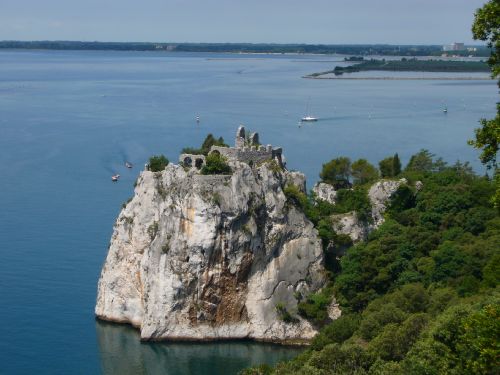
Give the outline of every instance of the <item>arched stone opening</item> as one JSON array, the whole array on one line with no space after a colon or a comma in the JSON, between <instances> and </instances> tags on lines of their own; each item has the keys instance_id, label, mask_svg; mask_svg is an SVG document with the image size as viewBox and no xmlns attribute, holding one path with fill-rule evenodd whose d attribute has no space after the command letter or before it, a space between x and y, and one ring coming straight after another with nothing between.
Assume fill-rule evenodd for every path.
<instances>
[{"instance_id":1,"label":"arched stone opening","mask_svg":"<svg viewBox=\"0 0 500 375\"><path fill-rule=\"evenodd\" d=\"M185 157L183 162L184 166L189 167L193 166L192 165L192 159L189 157Z\"/></svg>"},{"instance_id":2,"label":"arched stone opening","mask_svg":"<svg viewBox=\"0 0 500 375\"><path fill-rule=\"evenodd\" d=\"M197 169L201 169L203 165L204 161L203 159L199 158L198 157L195 161L195 166Z\"/></svg>"}]
</instances>

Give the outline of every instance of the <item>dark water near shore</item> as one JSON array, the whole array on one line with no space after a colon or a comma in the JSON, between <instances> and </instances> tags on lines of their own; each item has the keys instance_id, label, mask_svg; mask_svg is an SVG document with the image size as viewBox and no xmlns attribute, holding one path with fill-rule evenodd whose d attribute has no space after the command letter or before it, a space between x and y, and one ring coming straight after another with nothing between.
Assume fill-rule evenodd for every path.
<instances>
[{"instance_id":1,"label":"dark water near shore","mask_svg":"<svg viewBox=\"0 0 500 375\"><path fill-rule=\"evenodd\" d=\"M321 56L258 56L116 52L76 52L0 51L0 309L0 373L13 374L161 374L233 374L243 367L264 362L271 363L293 356L297 351L282 347L244 342L205 344L141 344L135 331L128 327L96 323L93 316L97 280L105 255L114 220L122 204L133 192L133 184L141 166L151 154L163 153L175 162L181 147L198 145L209 131L231 142L238 124L260 132L262 142L283 146L289 168L305 171L310 186L316 179L322 163L336 156L365 157L373 163L397 151L404 163L421 148L427 148L450 162L457 160L469 161L482 173L476 152L465 144L481 118L494 116L497 87L493 81L324 81L300 79L303 75L332 68L338 58ZM312 114L321 118L317 123L297 127L309 97ZM120 173L123 177L117 185L109 182L112 173ZM138 167L128 170L123 165L127 159ZM196 114L202 118L198 126L195 121Z\"/></svg>"}]
</instances>

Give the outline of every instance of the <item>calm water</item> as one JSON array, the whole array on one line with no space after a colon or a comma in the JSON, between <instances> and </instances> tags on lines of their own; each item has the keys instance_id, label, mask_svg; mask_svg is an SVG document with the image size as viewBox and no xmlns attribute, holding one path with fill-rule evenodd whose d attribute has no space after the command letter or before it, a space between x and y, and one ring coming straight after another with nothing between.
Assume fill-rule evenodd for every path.
<instances>
[{"instance_id":1,"label":"calm water","mask_svg":"<svg viewBox=\"0 0 500 375\"><path fill-rule=\"evenodd\" d=\"M364 157L375 162L397 151L404 162L421 148L427 148L449 161L468 160L481 172L476 153L466 143L481 117L493 117L498 91L493 81L323 81L300 79L303 74L331 69L339 58L319 56L250 56L116 52L29 52L1 51L0 56L0 320L0 373L13 374L147 374L233 374L243 367L264 362L272 363L294 355L296 351L281 347L243 342L211 344L140 344L136 332L127 327L96 323L93 316L97 280L104 259L114 220L122 204L133 192L133 183L140 169L125 170L123 164L126 159L140 167L150 154L163 153L175 161L182 146L197 145L209 131L231 142L237 126L241 123L261 133L261 142L283 146L290 168L305 171L310 184L314 182L323 162L340 155L348 155L353 159ZM312 114L322 119L316 123L298 127L298 119L303 115L309 97ZM110 182L111 173L120 173L123 177L117 185ZM201 125L195 123L195 115L201 116ZM443 106L448 106L448 115L442 112Z\"/></svg>"}]
</instances>

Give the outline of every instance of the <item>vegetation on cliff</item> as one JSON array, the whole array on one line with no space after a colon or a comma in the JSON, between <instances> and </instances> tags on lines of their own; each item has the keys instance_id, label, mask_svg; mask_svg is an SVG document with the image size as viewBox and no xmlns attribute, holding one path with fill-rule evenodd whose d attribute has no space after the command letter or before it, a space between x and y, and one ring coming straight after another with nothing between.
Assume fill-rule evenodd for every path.
<instances>
[{"instance_id":1,"label":"vegetation on cliff","mask_svg":"<svg viewBox=\"0 0 500 375\"><path fill-rule=\"evenodd\" d=\"M149 170L153 172L158 172L164 170L167 165L169 164L169 160L163 155L158 155L156 156L152 156L150 157L148 165L149 165Z\"/></svg>"},{"instance_id":2,"label":"vegetation on cliff","mask_svg":"<svg viewBox=\"0 0 500 375\"><path fill-rule=\"evenodd\" d=\"M400 187L386 215L386 222L371 234L368 241L351 247L335 267L329 267L331 277L329 287L299 303L299 312L317 324L323 324L327 321L326 308L334 294L342 309L343 317L326 325L314 340L311 348L295 359L272 368L265 366L244 371L244 374L431 374L451 373L488 374L498 369L498 346L500 302L499 279L500 217L490 200L495 191L494 183L487 177L477 176L467 164L447 165L424 149L413 157L400 175L411 181L423 181L423 188L418 192L406 187ZM316 225L322 238L328 241L334 236L321 222L333 211L335 206L315 206L310 199L289 188L285 193L299 204Z\"/></svg>"},{"instance_id":3,"label":"vegetation on cliff","mask_svg":"<svg viewBox=\"0 0 500 375\"><path fill-rule=\"evenodd\" d=\"M226 158L218 153L214 152L206 157L206 161L205 165L201 168L201 173L205 175L223 174L227 175L232 173L231 169L227 162Z\"/></svg>"},{"instance_id":4,"label":"vegetation on cliff","mask_svg":"<svg viewBox=\"0 0 500 375\"><path fill-rule=\"evenodd\" d=\"M328 319L321 320L331 291L344 312L340 318L324 326L310 348L290 362L282 363L273 368L266 365L243 371L245 375L256 374L495 374L500 367L500 349L497 341L500 336L500 253L500 175L497 162L498 147L500 139L499 104L497 116L491 120L483 119L471 144L482 151L481 160L493 172L493 178L475 175L468 164L448 165L424 149L412 157L403 172L397 154L380 162L380 170L383 177L401 176L412 182L421 181L418 191L403 184L393 197L384 223L370 235L368 241L351 247L330 272L330 282L323 291L307 298L300 306L301 313L320 325ZM487 41L493 52L488 62L494 78L500 75L500 6L497 0L491 0L476 12L473 33L475 38ZM333 173L333 182L345 182L344 173ZM320 209L320 217L313 220L321 234L320 222L325 219ZM343 163L327 163L331 170L347 164L345 158ZM302 204L309 217L309 206ZM357 64L368 67L372 62ZM411 60L406 66L419 63Z\"/></svg>"}]
</instances>

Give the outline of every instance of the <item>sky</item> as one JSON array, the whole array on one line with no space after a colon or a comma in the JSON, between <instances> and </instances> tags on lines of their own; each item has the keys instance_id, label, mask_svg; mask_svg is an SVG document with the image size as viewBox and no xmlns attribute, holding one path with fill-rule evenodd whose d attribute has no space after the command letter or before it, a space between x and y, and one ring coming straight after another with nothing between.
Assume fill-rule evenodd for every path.
<instances>
[{"instance_id":1,"label":"sky","mask_svg":"<svg viewBox=\"0 0 500 375\"><path fill-rule=\"evenodd\" d=\"M378 43L401 44L447 44L457 41L472 45L471 28L474 11L487 0L160 0L0 0L0 40L70 40L93 41L200 42L300 43L317 44L373 44Z\"/></svg>"}]
</instances>

